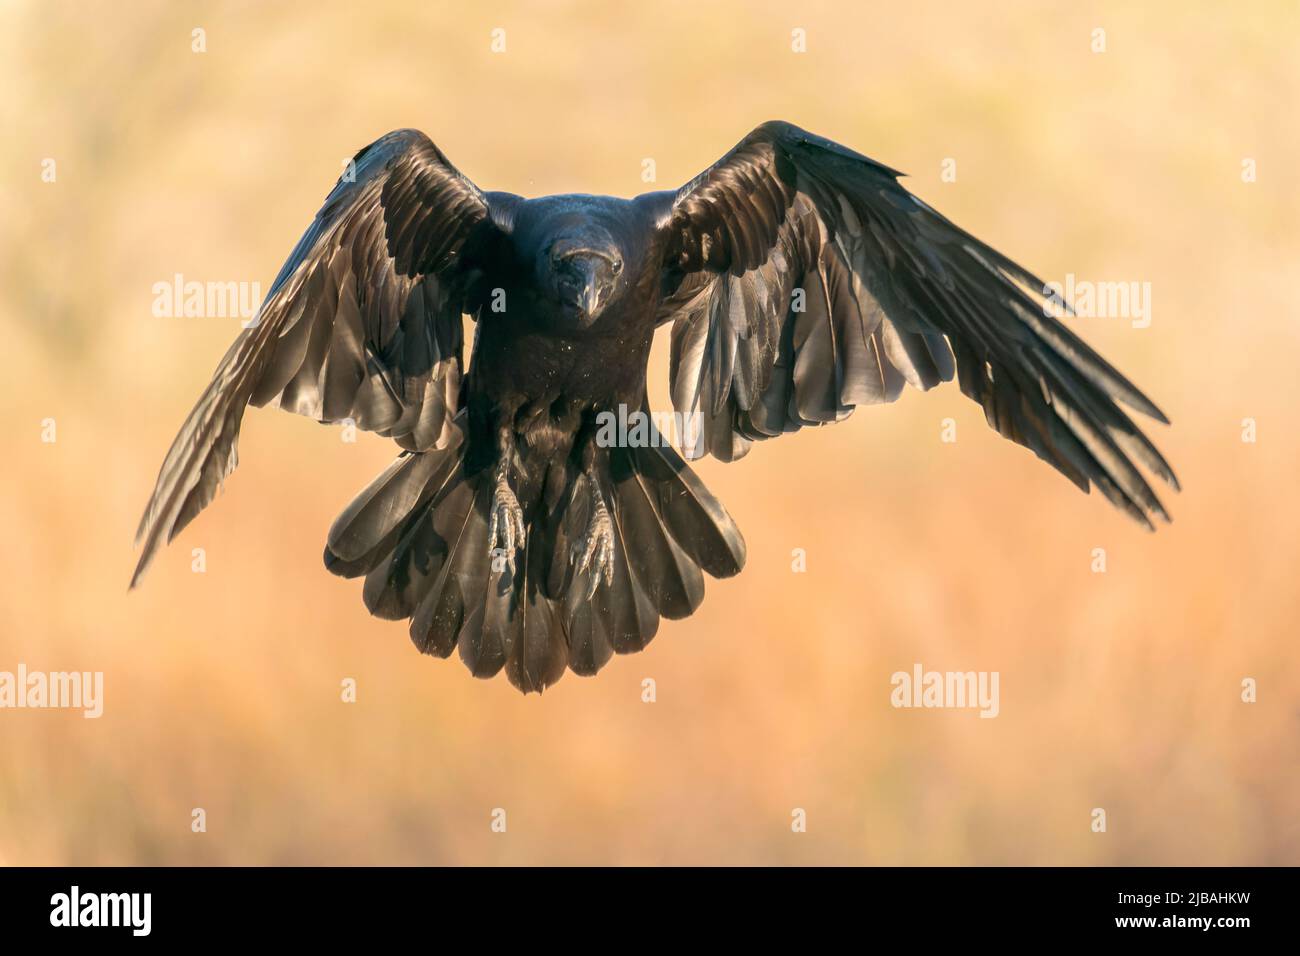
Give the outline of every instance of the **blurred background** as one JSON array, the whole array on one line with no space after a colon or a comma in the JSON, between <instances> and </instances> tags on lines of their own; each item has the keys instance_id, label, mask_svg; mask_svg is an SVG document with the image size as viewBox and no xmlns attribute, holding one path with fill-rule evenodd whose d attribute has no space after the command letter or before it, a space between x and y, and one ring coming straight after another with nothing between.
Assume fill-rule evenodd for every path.
<instances>
[{"instance_id":1,"label":"blurred background","mask_svg":"<svg viewBox=\"0 0 1300 956\"><path fill-rule=\"evenodd\" d=\"M675 3L11 3L0 6L0 182L0 409L0 670L103 670L105 712L0 711L0 864L367 863L1300 864L1300 701L1296 412L1300 243L1298 6L1264 1L1232 10L1171 3ZM644 654L616 659L593 681L569 675L539 699L415 652L402 625L369 618L357 582L331 577L320 564L325 531L338 512L394 455L392 444L268 410L249 413L237 471L222 496L160 558L140 591L127 593L135 525L170 440L238 328L239 318L155 318L154 282L270 282L350 155L392 127L420 127L480 186L536 195L574 190L626 196L682 184L769 118L785 118L908 172L912 191L1045 278L1151 282L1152 323L1077 318L1078 331L1163 406L1175 425L1150 427L1187 489L1165 497L1175 523L1151 536L988 428L954 385L756 448L742 463L698 467L747 535L750 563L740 578L714 583L694 618L665 624ZM927 669L999 671L1002 713L893 709L889 676L920 661ZM666 335L652 365L657 407L666 407ZM1107 833L1091 832L1093 807L1107 810ZM1243 679L1258 681L1258 703L1241 702ZM942 419L956 419L958 441L940 442ZM493 808L507 810L507 833L491 832ZM192 809L206 810L207 833L191 832ZM191 572L191 549L205 549L206 573ZM644 158L655 159L658 183L641 182ZM1106 549L1107 573L1092 572L1093 548ZM794 808L806 810L807 833L791 832ZM792 573L793 549L806 551L807 572ZM340 701L346 678L357 681L357 702Z\"/></svg>"}]
</instances>

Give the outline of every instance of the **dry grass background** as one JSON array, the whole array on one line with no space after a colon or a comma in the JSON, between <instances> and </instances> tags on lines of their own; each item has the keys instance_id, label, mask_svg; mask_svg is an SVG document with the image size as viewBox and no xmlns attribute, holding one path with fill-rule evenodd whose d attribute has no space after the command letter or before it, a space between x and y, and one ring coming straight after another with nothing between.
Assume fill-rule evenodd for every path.
<instances>
[{"instance_id":1,"label":"dry grass background","mask_svg":"<svg viewBox=\"0 0 1300 956\"><path fill-rule=\"evenodd\" d=\"M1297 264L1297 6L1282 1L1215 10L1174 3L856 4L371 3L17 3L1 9L0 329L6 354L0 439L0 669L103 669L107 700L102 720L53 711L0 712L0 863L1300 863L1300 668L1297 664ZM1184 480L1171 527L1149 536L985 428L981 413L952 386L756 449L742 464L700 467L749 538L749 566L740 578L710 584L702 611L589 681L569 676L539 699L415 653L402 626L368 618L356 583L330 577L319 564L324 532L337 512L394 453L373 435L346 446L335 430L275 412L252 412L228 491L164 555L140 592L127 594L133 528L169 440L237 328L234 320L153 318L151 284L170 278L270 281L350 153L392 127L421 127L484 189L638 193L641 158L655 157L662 188L684 182L767 118L786 118L910 172L916 193L1044 276L1151 281L1154 324L1079 319L1082 334L1154 396L1176 424L1153 432ZM1001 671L1002 716L892 710L888 676L918 660L929 668ZM1091 548L1108 549L1110 573L1089 573ZM940 444L939 420L956 417L960 441ZM1089 832L1091 808L1108 809L1109 833ZM508 834L489 831L491 808L508 809ZM507 29L507 54L489 53L489 30ZM1238 701L1245 676L1259 680L1259 703ZM356 705L339 703L342 678L360 682ZM809 52L790 53L791 28L807 28ZM207 549L208 573L190 573L190 548ZM1241 183L1241 158L1257 158L1259 182ZM1258 444L1239 440L1243 417L1258 419ZM190 53L192 27L207 29L208 53ZM207 809L208 833L190 833L192 807ZM807 809L808 833L791 834L791 808ZM958 159L958 182L939 182L942 158ZM1107 29L1108 53L1089 52L1092 28ZM40 182L41 158L57 158L58 182ZM808 550L807 574L790 573L794 547ZM658 680L658 703L640 702L644 677ZM57 419L58 443L38 439L44 417ZM663 348L654 377L663 403Z\"/></svg>"}]
</instances>

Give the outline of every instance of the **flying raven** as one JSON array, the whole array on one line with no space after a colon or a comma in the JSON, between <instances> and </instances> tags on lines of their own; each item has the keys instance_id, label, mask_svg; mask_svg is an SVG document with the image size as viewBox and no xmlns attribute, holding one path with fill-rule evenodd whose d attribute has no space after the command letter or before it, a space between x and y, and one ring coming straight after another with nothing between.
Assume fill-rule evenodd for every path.
<instances>
[{"instance_id":1,"label":"flying raven","mask_svg":"<svg viewBox=\"0 0 1300 956\"><path fill-rule=\"evenodd\" d=\"M520 691L540 691L571 670L590 676L615 654L641 650L655 634L660 618L687 617L703 600L703 575L734 576L745 563L745 544L732 519L677 453L660 441L601 442L599 416L624 408L647 413L646 366L656 328L672 322L670 384L674 408L695 426L688 457L741 458L753 442L847 417L857 405L893 402L906 384L924 390L955 377L1001 434L1031 449L1086 492L1094 483L1106 498L1146 527L1168 516L1137 464L1178 489L1170 466L1119 405L1168 423L1154 403L1053 317L1043 282L909 194L891 168L785 122L768 122L683 188L624 199L575 194L534 199L477 189L420 131L396 130L359 151L280 271L254 323L235 341L168 452L138 531L143 547L133 587L157 552L205 507L236 463L236 443L245 406L271 403L325 423L348 421L393 439L404 451L335 521L326 540L325 565L337 575L363 578L366 608L383 619L408 619L418 649L445 658L455 649L478 678L503 670ZM476 319L471 365L463 369L463 314Z\"/></svg>"}]
</instances>

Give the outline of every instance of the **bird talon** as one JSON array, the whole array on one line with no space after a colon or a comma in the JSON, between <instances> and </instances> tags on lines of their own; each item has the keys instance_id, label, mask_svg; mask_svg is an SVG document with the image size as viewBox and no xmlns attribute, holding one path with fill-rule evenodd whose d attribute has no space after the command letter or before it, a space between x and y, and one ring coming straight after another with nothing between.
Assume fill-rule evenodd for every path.
<instances>
[{"instance_id":1,"label":"bird talon","mask_svg":"<svg viewBox=\"0 0 1300 956\"><path fill-rule=\"evenodd\" d=\"M504 552L507 566L513 575L516 570L516 554L526 543L526 529L522 510L504 475L500 475L494 489L489 534L489 550L493 553Z\"/></svg>"},{"instance_id":2,"label":"bird talon","mask_svg":"<svg viewBox=\"0 0 1300 956\"><path fill-rule=\"evenodd\" d=\"M586 599L591 600L603 579L607 586L613 584L615 549L613 523L602 497L596 492L594 509L581 545L572 552L571 560L577 563L579 574L592 570L587 583Z\"/></svg>"}]
</instances>

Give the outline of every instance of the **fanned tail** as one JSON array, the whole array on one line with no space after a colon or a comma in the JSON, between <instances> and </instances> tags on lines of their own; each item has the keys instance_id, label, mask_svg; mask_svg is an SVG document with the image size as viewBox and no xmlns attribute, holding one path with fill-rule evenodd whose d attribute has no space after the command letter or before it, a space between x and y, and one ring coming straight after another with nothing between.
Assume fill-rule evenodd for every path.
<instances>
[{"instance_id":1,"label":"fanned tail","mask_svg":"<svg viewBox=\"0 0 1300 956\"><path fill-rule=\"evenodd\" d=\"M353 501L332 526L324 554L327 568L344 577L364 577L363 598L371 613L384 619L410 619L410 637L421 652L446 658L455 650L474 676L488 678L504 669L511 683L524 692L541 691L557 681L567 668L584 675L595 674L614 654L640 651L655 636L660 618L685 618L702 603L705 573L722 578L739 572L745 561L744 540L726 511L676 453L666 446L600 451L598 479L615 528L612 579L598 579L589 599L595 565L580 570L573 559L594 509L593 479L564 462L562 492L552 507L541 492L546 474L535 474L523 506L528 536L512 567L505 554L491 550L489 534L493 470L467 471L464 440L444 449L402 455Z\"/></svg>"}]
</instances>

